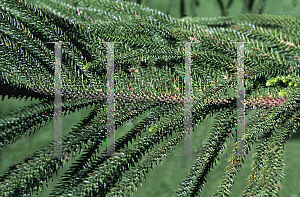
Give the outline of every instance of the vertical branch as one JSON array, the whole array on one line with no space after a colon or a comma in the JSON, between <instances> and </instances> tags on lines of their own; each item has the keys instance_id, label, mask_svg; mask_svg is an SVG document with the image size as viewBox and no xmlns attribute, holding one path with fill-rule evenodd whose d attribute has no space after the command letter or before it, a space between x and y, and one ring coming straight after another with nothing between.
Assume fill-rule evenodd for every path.
<instances>
[{"instance_id":1,"label":"vertical branch","mask_svg":"<svg viewBox=\"0 0 300 197\"><path fill-rule=\"evenodd\" d=\"M113 156L111 155L115 153L115 137L114 139L115 131L114 112L114 43L110 41L107 45L107 156ZM114 148L110 149L108 147L112 147Z\"/></svg>"},{"instance_id":2,"label":"vertical branch","mask_svg":"<svg viewBox=\"0 0 300 197\"><path fill-rule=\"evenodd\" d=\"M248 7L249 11L252 12L254 3L255 0L249 0Z\"/></svg>"},{"instance_id":3,"label":"vertical branch","mask_svg":"<svg viewBox=\"0 0 300 197\"><path fill-rule=\"evenodd\" d=\"M227 16L228 14L226 10L222 1L223 0L217 0L218 3L221 10L221 15L223 16Z\"/></svg>"},{"instance_id":4,"label":"vertical branch","mask_svg":"<svg viewBox=\"0 0 300 197\"><path fill-rule=\"evenodd\" d=\"M244 9L242 10L246 10L246 13L252 13L252 11L254 3L255 0L244 0Z\"/></svg>"},{"instance_id":5,"label":"vertical branch","mask_svg":"<svg viewBox=\"0 0 300 197\"><path fill-rule=\"evenodd\" d=\"M226 9L228 10L232 4L233 0L229 0L227 4Z\"/></svg>"},{"instance_id":6,"label":"vertical branch","mask_svg":"<svg viewBox=\"0 0 300 197\"><path fill-rule=\"evenodd\" d=\"M218 3L222 13L225 11L224 10L224 6L222 0L217 0ZM223 15L224 14L222 14L222 15Z\"/></svg>"},{"instance_id":7,"label":"vertical branch","mask_svg":"<svg viewBox=\"0 0 300 197\"><path fill-rule=\"evenodd\" d=\"M185 17L186 16L184 12L185 10L184 0L180 0L180 18Z\"/></svg>"}]
</instances>

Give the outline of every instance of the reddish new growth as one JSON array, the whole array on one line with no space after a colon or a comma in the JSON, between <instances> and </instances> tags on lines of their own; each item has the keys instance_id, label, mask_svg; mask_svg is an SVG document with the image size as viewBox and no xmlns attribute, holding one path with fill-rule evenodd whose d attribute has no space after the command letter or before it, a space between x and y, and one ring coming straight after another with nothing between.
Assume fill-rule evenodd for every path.
<instances>
[{"instance_id":1,"label":"reddish new growth","mask_svg":"<svg viewBox=\"0 0 300 197\"><path fill-rule=\"evenodd\" d=\"M130 98L126 96L119 96L123 98L118 98L117 100L121 99L121 100L140 101L144 101L146 102L152 100L158 100L162 102L170 103L174 104L179 103L183 103L184 101L184 95L176 93L163 93L165 94L160 93L160 95L156 95L146 91L143 88L144 92L144 95L140 96L136 95L131 89L131 98ZM245 101L246 106L244 107L248 108L253 107L250 109L257 109L258 107L262 107L264 106L268 108L273 107L271 106L276 106L276 107L282 104L287 99L284 97L278 98L274 98L270 96L268 96L265 98L261 97L257 99L251 98ZM217 104L221 103L229 103L233 102L231 100L223 99L224 100L219 99L218 100L214 100L210 102L213 103Z\"/></svg>"},{"instance_id":2,"label":"reddish new growth","mask_svg":"<svg viewBox=\"0 0 300 197\"><path fill-rule=\"evenodd\" d=\"M246 106L246 108L253 107L250 109L257 109L258 107L265 106L268 108L272 107L273 106L278 106L282 104L286 100L285 97L278 98L274 98L270 96L268 96L265 98L261 97L257 99L254 99L253 97L245 102Z\"/></svg>"}]
</instances>

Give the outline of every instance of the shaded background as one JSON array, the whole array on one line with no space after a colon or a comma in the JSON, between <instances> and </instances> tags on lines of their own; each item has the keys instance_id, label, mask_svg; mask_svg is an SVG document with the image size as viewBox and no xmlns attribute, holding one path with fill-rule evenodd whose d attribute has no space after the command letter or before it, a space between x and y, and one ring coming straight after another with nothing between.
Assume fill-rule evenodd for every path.
<instances>
[{"instance_id":1,"label":"shaded background","mask_svg":"<svg viewBox=\"0 0 300 197\"><path fill-rule=\"evenodd\" d=\"M136 2L172 15L177 18L187 16L209 17L228 16L232 16L243 13L258 13L284 15L300 16L300 0L235 0L229 0L225 1L217 0L151 0L139 0L131 2ZM174 190L176 190L181 181L187 174L196 157L186 157L175 156L175 154L184 154L183 141L178 146L178 148L165 158L162 159L163 163L148 174L147 178L133 195L135 197L142 197L171 196ZM10 165L20 162L34 152L52 140L54 136L54 127L52 123L28 137L22 136L22 139L7 148L6 145L0 152L0 173L4 172ZM281 185L280 197L300 197L300 189L299 185L300 175L300 151L300 131L298 127L297 133L291 137L285 145L284 159L285 159L285 175ZM233 146L235 142L232 138L227 144L227 148L225 152L217 163L218 165L208 174L207 181L201 196L210 196L216 189L227 165L229 151ZM246 179L250 173L251 157L248 157L245 161L243 168L237 175L237 180L233 186L231 196L235 197L243 190L246 185ZM71 128L86 116L94 108L88 108L62 118L62 125L63 135L71 131ZM193 150L197 151L201 146L211 126L213 117L206 120L197 128L193 134ZM39 102L36 100L29 100L7 99L7 96L4 101L0 101L0 114L6 114L23 106ZM139 119L131 121L116 130L116 139L123 135L145 116L141 116ZM54 175L54 183L50 183L48 189L33 196L48 196L58 179L67 168L59 170L58 176ZM246 117L246 124L251 116L255 110L251 110ZM75 6L72 0L59 0ZM37 0L28 0L28 2L37 3ZM74 158L65 166L70 166ZM249 155L253 155L253 150Z\"/></svg>"}]
</instances>

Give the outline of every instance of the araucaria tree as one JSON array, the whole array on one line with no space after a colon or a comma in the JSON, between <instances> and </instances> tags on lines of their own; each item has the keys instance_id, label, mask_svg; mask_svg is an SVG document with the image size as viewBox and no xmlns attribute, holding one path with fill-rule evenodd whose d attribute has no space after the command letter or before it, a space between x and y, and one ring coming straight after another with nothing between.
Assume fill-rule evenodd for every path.
<instances>
[{"instance_id":1,"label":"araucaria tree","mask_svg":"<svg viewBox=\"0 0 300 197\"><path fill-rule=\"evenodd\" d=\"M61 84L78 86L65 86L61 88L62 108L62 116L72 113L77 109L93 105L95 109L70 132L62 137L62 152L73 157L82 149L87 148L69 169L52 191L51 196L125 196L135 191L135 187L144 180L152 167L173 150L184 137L185 89L185 46L183 41L191 42L192 109L192 126L195 127L209 115L217 114L206 141L188 175L174 192L174 196L201 196L202 188L206 182L205 178L223 152L227 139L236 136L237 116L237 95L227 93L236 90L237 76L237 46L235 42L244 42L244 60L245 104L248 109L255 107L256 111L243 135L245 154L237 155L234 148L227 167L213 196L229 196L238 170L242 167L246 155L251 149L254 142L260 143L253 156L254 164L242 196L276 196L279 190L278 184L283 176L283 150L284 144L299 125L300 91L299 62L300 46L299 41L300 21L296 18L288 16L260 15L252 14L218 18L188 18L176 19L159 11L123 1L107 0L91 0L75 1L78 7L52 1L40 2L38 6L27 3L23 0L1 0L0 17L0 92L3 98L38 98L39 102L2 116L0 120L0 149L16 141L26 132L39 130L54 119L55 99L55 50L53 42L62 42L61 47ZM12 166L0 176L0 196L31 196L34 191L41 190L43 184L48 182L56 171L65 165L65 157L45 156L53 153L54 140L20 163ZM107 42L114 42L114 98L115 102L114 119L117 128L129 120L145 113L152 113L122 137L115 140L115 151L121 154L106 157L104 152L99 152L99 148L107 139L107 86ZM139 136L139 141L134 149L129 149L127 144Z\"/></svg>"}]
</instances>

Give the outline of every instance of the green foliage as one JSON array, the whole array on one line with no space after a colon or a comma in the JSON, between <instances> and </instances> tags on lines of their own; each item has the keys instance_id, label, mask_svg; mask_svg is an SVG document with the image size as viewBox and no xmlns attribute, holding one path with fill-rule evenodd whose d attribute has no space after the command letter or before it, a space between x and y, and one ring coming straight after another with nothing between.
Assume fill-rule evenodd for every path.
<instances>
[{"instance_id":1,"label":"green foliage","mask_svg":"<svg viewBox=\"0 0 300 197\"><path fill-rule=\"evenodd\" d=\"M300 77L298 76L293 76L289 75L287 76L277 76L274 78L269 79L266 84L268 86L273 86L277 83L282 82L289 85L289 86L293 86L293 84L296 88L298 86L300 81Z\"/></svg>"},{"instance_id":2,"label":"green foliage","mask_svg":"<svg viewBox=\"0 0 300 197\"><path fill-rule=\"evenodd\" d=\"M62 150L72 157L77 156L81 149L86 149L71 166L52 191L51 196L125 196L132 193L153 166L158 164L184 139L185 97L185 57L183 41L193 42L192 49L192 75L193 85L201 85L193 88L192 99L192 127L196 126L209 116L216 115L215 121L203 146L199 151L199 156L182 182L174 192L174 196L199 196L206 181L206 176L212 169L225 148L225 144L234 134L236 126L235 110L237 101L236 96L227 93L235 90L237 66L237 50L234 42L244 41L250 43L245 44L245 83L246 101L257 99L266 105L260 105L250 124L246 127L244 139L246 152L250 151L255 141L259 143L253 161L253 167L245 189L241 195L276 195L279 190L277 185L283 176L283 145L299 125L300 98L299 91L299 37L299 19L290 16L260 15L251 14L216 18L193 18L187 17L179 19L139 5L123 1L98 0L74 1L75 7L54 1L40 1L38 6L27 3L23 0L1 0L0 17L0 57L0 86L2 98L37 98L39 102L2 116L0 120L0 149L17 141L24 134L31 134L53 121L55 90L53 86L55 57L53 45L46 42L70 42L62 45L61 72L61 84L76 85L87 85L73 87L67 86L62 88L62 104L63 116L89 106L96 107L91 113L62 138ZM41 190L44 182L48 183L54 173L65 165L65 157L51 157L44 155L52 152L54 140L23 161L10 167L0 178L0 196L29 196ZM106 79L107 50L104 42L119 42L114 45L115 83L115 124L117 128L129 120L151 111L152 113L115 142L115 151L120 153L107 158L99 149L106 140L107 126ZM229 196L237 173L243 165L246 155L234 154L236 150L232 149L232 154L214 196ZM282 102L264 97L278 94L284 98ZM138 142L134 148L130 148L129 142L138 138ZM289 86L284 87L280 82Z\"/></svg>"}]
</instances>

